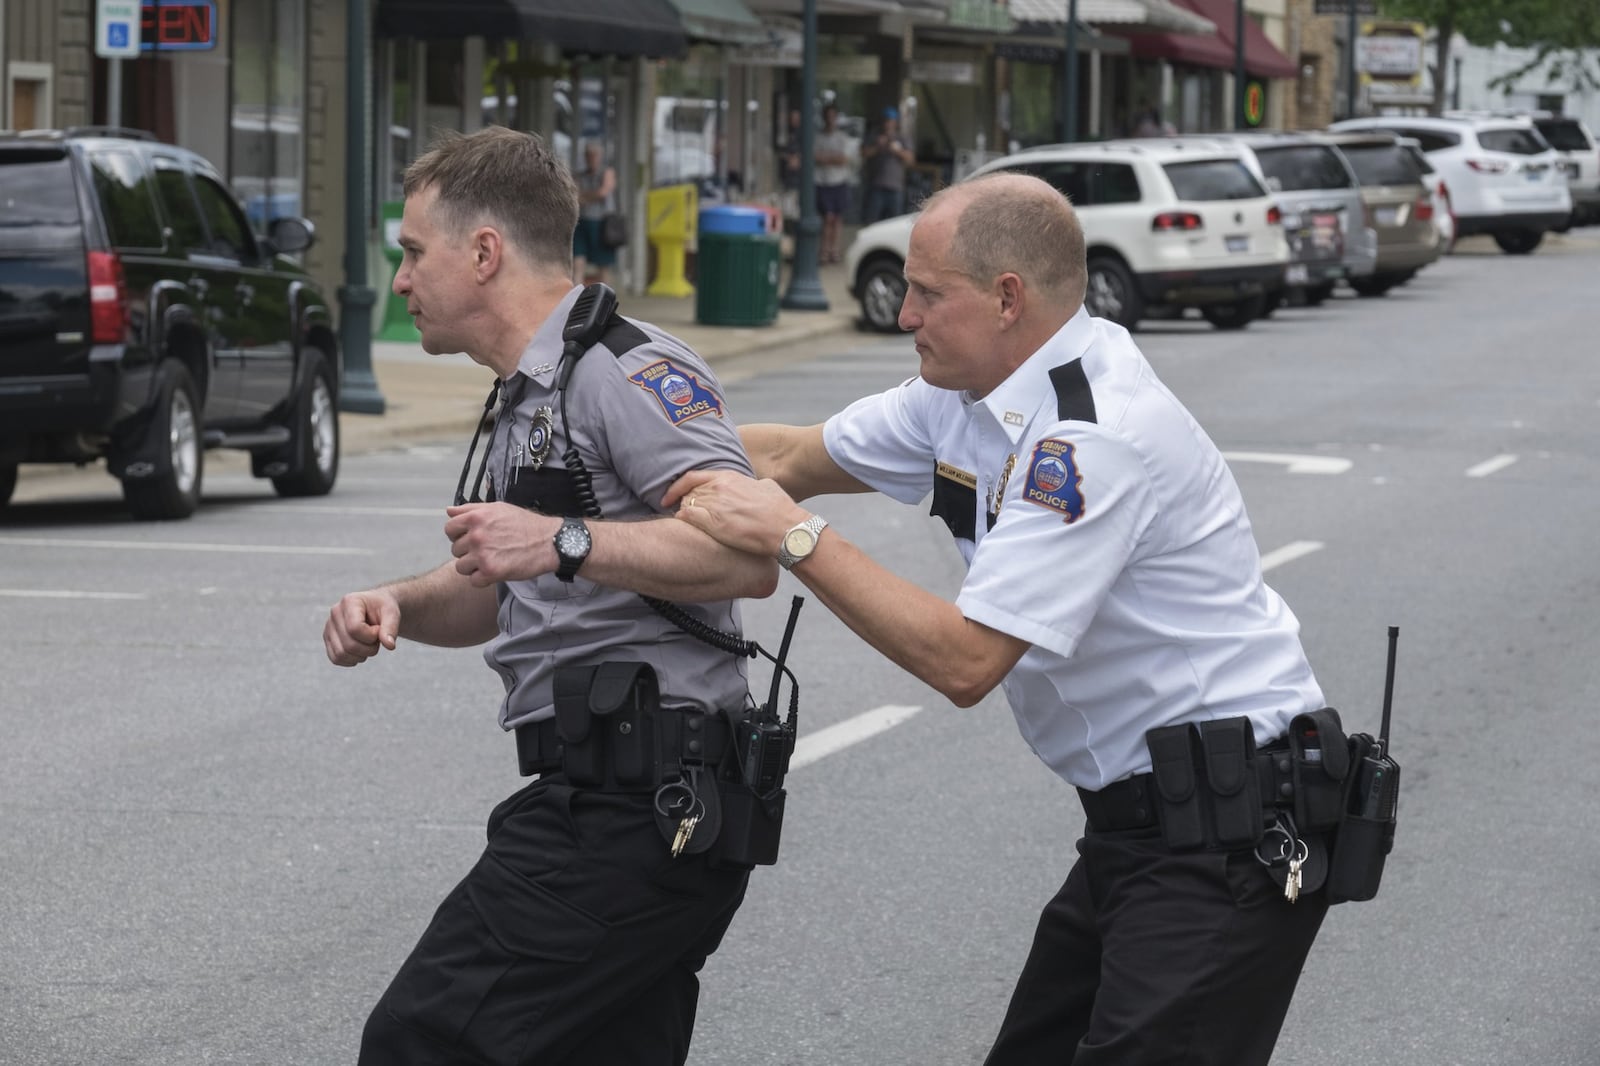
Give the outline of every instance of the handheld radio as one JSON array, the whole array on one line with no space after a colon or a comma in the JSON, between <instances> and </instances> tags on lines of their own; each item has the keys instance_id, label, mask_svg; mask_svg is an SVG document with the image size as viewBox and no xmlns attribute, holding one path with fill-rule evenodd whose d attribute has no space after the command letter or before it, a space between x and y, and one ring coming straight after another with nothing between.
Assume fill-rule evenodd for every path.
<instances>
[{"instance_id":1,"label":"handheld radio","mask_svg":"<svg viewBox=\"0 0 1600 1066\"><path fill-rule=\"evenodd\" d=\"M1379 737L1375 740L1365 733L1351 736L1354 759L1353 782L1346 811L1333 847L1326 890L1329 903L1370 900L1377 893L1387 855L1392 849L1397 820L1400 767L1388 751L1398 634L1398 626L1388 628L1388 656Z\"/></svg>"}]
</instances>

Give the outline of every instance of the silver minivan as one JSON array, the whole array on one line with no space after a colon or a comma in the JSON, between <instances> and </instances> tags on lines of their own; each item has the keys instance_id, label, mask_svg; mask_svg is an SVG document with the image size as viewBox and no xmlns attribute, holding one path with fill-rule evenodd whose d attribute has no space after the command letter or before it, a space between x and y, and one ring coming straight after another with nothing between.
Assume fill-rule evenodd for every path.
<instances>
[{"instance_id":1,"label":"silver minivan","mask_svg":"<svg viewBox=\"0 0 1600 1066\"><path fill-rule=\"evenodd\" d=\"M1245 147L1245 159L1271 194L1281 213L1292 256L1285 275L1285 294L1314 307L1329 298L1338 280L1371 276L1377 262L1378 236L1364 212L1360 182L1338 150L1313 134L1263 131L1232 133L1227 136Z\"/></svg>"}]
</instances>

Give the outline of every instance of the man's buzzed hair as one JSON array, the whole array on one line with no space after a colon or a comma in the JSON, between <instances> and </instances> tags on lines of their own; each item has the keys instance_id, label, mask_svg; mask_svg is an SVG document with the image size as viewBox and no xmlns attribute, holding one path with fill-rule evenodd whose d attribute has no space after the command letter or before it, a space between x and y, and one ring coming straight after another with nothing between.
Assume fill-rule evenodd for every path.
<instances>
[{"instance_id":1,"label":"man's buzzed hair","mask_svg":"<svg viewBox=\"0 0 1600 1066\"><path fill-rule=\"evenodd\" d=\"M1086 288L1085 242L1082 229L1068 199L1048 182L1024 174L998 173L970 179L940 191L923 204L924 211L946 200L959 213L950 252L952 265L977 283L987 285L1004 272L1020 274L1029 288L1043 295L1081 304Z\"/></svg>"},{"instance_id":2,"label":"man's buzzed hair","mask_svg":"<svg viewBox=\"0 0 1600 1066\"><path fill-rule=\"evenodd\" d=\"M485 222L502 230L525 262L571 273L573 232L579 215L577 186L566 166L551 153L538 135L495 126L469 134L448 131L406 169L402 192L407 199L431 186L436 187L445 225L458 234Z\"/></svg>"}]
</instances>

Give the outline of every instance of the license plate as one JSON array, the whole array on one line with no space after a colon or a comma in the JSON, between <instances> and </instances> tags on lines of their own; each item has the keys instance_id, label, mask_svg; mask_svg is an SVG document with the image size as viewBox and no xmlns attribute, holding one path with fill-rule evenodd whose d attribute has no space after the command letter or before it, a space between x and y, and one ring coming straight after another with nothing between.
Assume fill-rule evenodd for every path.
<instances>
[{"instance_id":1,"label":"license plate","mask_svg":"<svg viewBox=\"0 0 1600 1066\"><path fill-rule=\"evenodd\" d=\"M1231 253L1236 252L1247 252L1249 249L1249 240L1248 236L1236 235L1225 236L1225 242L1226 250Z\"/></svg>"},{"instance_id":2,"label":"license plate","mask_svg":"<svg viewBox=\"0 0 1600 1066\"><path fill-rule=\"evenodd\" d=\"M1305 285L1308 280L1308 270L1304 264L1290 264L1286 270L1286 283L1290 285Z\"/></svg>"},{"instance_id":3,"label":"license plate","mask_svg":"<svg viewBox=\"0 0 1600 1066\"><path fill-rule=\"evenodd\" d=\"M1398 208L1394 206L1379 207L1375 210L1374 215L1376 222L1381 225L1391 226L1396 224L1398 217Z\"/></svg>"}]
</instances>

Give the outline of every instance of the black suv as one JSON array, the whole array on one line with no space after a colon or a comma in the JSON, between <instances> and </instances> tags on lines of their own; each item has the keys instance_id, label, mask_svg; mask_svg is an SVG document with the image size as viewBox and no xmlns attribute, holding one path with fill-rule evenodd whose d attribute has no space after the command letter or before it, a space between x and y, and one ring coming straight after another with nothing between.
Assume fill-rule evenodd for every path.
<instances>
[{"instance_id":1,"label":"black suv","mask_svg":"<svg viewBox=\"0 0 1600 1066\"><path fill-rule=\"evenodd\" d=\"M190 516L200 500L204 450L217 446L249 450L254 476L270 478L280 496L320 496L332 490L339 466L338 389L342 367L327 302L305 270L287 257L311 245L313 229L303 218L278 218L258 237L237 200L207 160L136 131L81 129L0 135L0 507L10 500L22 462L106 462L134 516L146 520Z\"/></svg>"}]
</instances>

